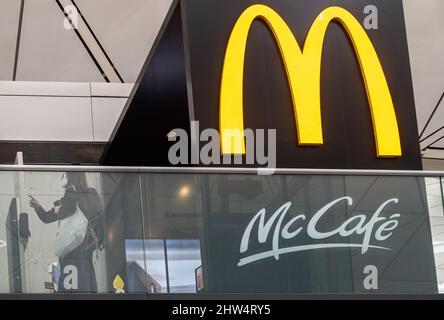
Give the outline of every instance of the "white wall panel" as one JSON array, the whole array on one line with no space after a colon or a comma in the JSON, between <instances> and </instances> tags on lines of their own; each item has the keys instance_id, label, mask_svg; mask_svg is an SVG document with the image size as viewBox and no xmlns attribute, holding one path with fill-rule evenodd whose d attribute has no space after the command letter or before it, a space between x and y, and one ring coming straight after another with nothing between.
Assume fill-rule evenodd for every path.
<instances>
[{"instance_id":1,"label":"white wall panel","mask_svg":"<svg viewBox=\"0 0 444 320\"><path fill-rule=\"evenodd\" d=\"M108 141L111 134L130 94L134 84L81 83L45 82L24 82L0 81L0 111L3 116L0 119L0 140L31 141L91 141L104 142Z\"/></svg>"},{"instance_id":2,"label":"white wall panel","mask_svg":"<svg viewBox=\"0 0 444 320\"><path fill-rule=\"evenodd\" d=\"M435 171L442 171L444 168L443 160L427 159L423 159L423 168L424 170ZM442 157L443 155L441 154L440 156Z\"/></svg>"},{"instance_id":3,"label":"white wall panel","mask_svg":"<svg viewBox=\"0 0 444 320\"><path fill-rule=\"evenodd\" d=\"M93 113L94 129L94 141L100 142L104 142L108 141L112 132L123 109L127 100L126 98L92 98Z\"/></svg>"},{"instance_id":4,"label":"white wall panel","mask_svg":"<svg viewBox=\"0 0 444 320\"><path fill-rule=\"evenodd\" d=\"M0 112L2 115L0 118L0 140L18 140L41 141L92 141L93 139L90 98L80 97L55 97L21 96L0 96Z\"/></svg>"},{"instance_id":5,"label":"white wall panel","mask_svg":"<svg viewBox=\"0 0 444 320\"><path fill-rule=\"evenodd\" d=\"M91 96L96 97L101 97L105 96L110 97L129 97L134 86L134 83L119 84L115 83L91 83Z\"/></svg>"},{"instance_id":6,"label":"white wall panel","mask_svg":"<svg viewBox=\"0 0 444 320\"><path fill-rule=\"evenodd\" d=\"M20 96L25 95L48 96L62 96L85 97L89 97L91 92L90 85L89 83L63 82L46 82L8 81L0 81L0 95L15 95Z\"/></svg>"}]
</instances>

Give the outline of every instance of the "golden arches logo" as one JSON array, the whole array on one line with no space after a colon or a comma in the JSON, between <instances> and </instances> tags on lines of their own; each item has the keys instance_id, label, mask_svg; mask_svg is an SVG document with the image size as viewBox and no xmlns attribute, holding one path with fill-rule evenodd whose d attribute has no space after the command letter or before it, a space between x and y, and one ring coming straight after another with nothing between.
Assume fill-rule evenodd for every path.
<instances>
[{"instance_id":1,"label":"golden arches logo","mask_svg":"<svg viewBox=\"0 0 444 320\"><path fill-rule=\"evenodd\" d=\"M243 112L243 90L245 53L249 30L254 20L258 18L264 20L272 31L277 42L284 62L290 88L296 122L299 145L319 145L323 144L320 95L320 75L323 43L327 28L333 20L340 22L345 29L352 42L359 61L365 84L371 112L378 157L397 157L402 156L398 125L393 103L385 75L377 54L366 32L353 15L343 8L337 7L329 7L319 14L309 31L302 51L289 27L281 17L272 9L264 5L253 5L246 9L242 14L235 25L230 37L226 51L222 76L220 98L220 123L222 154L245 154L245 144L243 136L244 129Z\"/></svg>"}]
</instances>

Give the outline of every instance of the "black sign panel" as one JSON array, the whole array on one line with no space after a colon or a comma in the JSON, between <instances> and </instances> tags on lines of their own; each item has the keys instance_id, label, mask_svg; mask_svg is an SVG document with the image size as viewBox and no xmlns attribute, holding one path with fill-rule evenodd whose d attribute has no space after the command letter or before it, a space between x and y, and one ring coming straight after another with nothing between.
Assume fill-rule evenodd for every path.
<instances>
[{"instance_id":1,"label":"black sign panel","mask_svg":"<svg viewBox=\"0 0 444 320\"><path fill-rule=\"evenodd\" d=\"M168 150L171 145L166 136L172 129L181 128L189 131L190 120L199 121L201 130L208 128L219 129L219 110L220 88L225 51L233 28L241 14L252 4L265 4L279 14L291 30L302 48L308 31L319 14L328 7L338 6L348 10L362 25L366 16L364 8L368 5L375 5L378 11L378 29L366 31L379 57L393 100L401 138L402 156L397 158L377 158L370 108L360 67L352 44L343 27L338 22L332 22L328 28L324 42L321 71L321 107L324 144L314 147L299 146L288 80L283 61L273 34L265 22L259 19L253 22L249 34L245 56L244 89L244 119L245 129L277 129L277 167L373 169L421 169L421 161L403 11L402 0L385 1L381 0L296 0L290 1L254 0L183 0L173 4L157 41L147 61L131 98L115 130L102 162L107 165L158 165L169 166Z\"/></svg>"},{"instance_id":2,"label":"black sign panel","mask_svg":"<svg viewBox=\"0 0 444 320\"><path fill-rule=\"evenodd\" d=\"M207 275L205 286L208 292L231 293L394 293L437 293L437 286L431 237L423 179L410 177L275 176L269 177L249 177L237 175L210 175L208 184L207 204L204 208L206 260L203 267Z\"/></svg>"}]
</instances>

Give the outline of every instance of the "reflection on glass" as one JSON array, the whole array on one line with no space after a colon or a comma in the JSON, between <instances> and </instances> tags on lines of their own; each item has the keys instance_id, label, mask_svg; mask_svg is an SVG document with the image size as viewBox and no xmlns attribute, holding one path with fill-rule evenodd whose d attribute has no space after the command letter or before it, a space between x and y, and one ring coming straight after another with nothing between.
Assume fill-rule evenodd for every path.
<instances>
[{"instance_id":1,"label":"reflection on glass","mask_svg":"<svg viewBox=\"0 0 444 320\"><path fill-rule=\"evenodd\" d=\"M93 262L94 251L103 249L104 244L103 221L104 210L101 197L95 188L89 187L85 172L66 172L61 176L60 185L64 192L62 197L53 202L50 209L44 208L34 196L29 193L30 201L29 206L33 209L43 224L58 223L54 254L58 257L60 276L53 281L53 285L57 288L57 292L72 292L97 293L97 280ZM51 270L53 276L56 272Z\"/></svg>"},{"instance_id":2,"label":"reflection on glass","mask_svg":"<svg viewBox=\"0 0 444 320\"><path fill-rule=\"evenodd\" d=\"M148 293L195 293L197 285L195 271L202 263L200 249L200 240L170 240L148 239L144 241L140 240L126 240L126 247L127 270L129 282L129 287L131 291L137 291L143 286L145 281L148 286ZM146 266L144 258L146 256Z\"/></svg>"},{"instance_id":3,"label":"reflection on glass","mask_svg":"<svg viewBox=\"0 0 444 320\"><path fill-rule=\"evenodd\" d=\"M200 240L166 240L169 281L170 293L196 293L196 278L195 271L202 263L201 259Z\"/></svg>"},{"instance_id":4,"label":"reflection on glass","mask_svg":"<svg viewBox=\"0 0 444 320\"><path fill-rule=\"evenodd\" d=\"M151 239L143 241L141 240L126 240L126 251L127 271L129 283L129 287L132 292L140 292L140 289L148 285L148 291L151 293L158 293L167 292L167 284L165 260L164 241L160 240Z\"/></svg>"},{"instance_id":5,"label":"reflection on glass","mask_svg":"<svg viewBox=\"0 0 444 320\"><path fill-rule=\"evenodd\" d=\"M443 192L442 178L425 178L426 183L427 197L430 218L430 222L432 234L433 248L434 253L436 270L438 285L438 289L440 293L444 293L444 224L443 201L444 197Z\"/></svg>"},{"instance_id":6,"label":"reflection on glass","mask_svg":"<svg viewBox=\"0 0 444 320\"><path fill-rule=\"evenodd\" d=\"M98 288L77 287L83 291L117 293L114 279L120 279L119 292L151 294L165 293L290 292L312 293L367 292L363 284L365 267L372 264L379 268L379 292L436 292L437 286L444 293L444 240L443 183L442 178L379 176L277 175L264 177L241 174L144 174L141 185L139 174L103 173L86 173L88 190L93 187L104 202L104 229L95 228L104 243L103 250L98 250L96 245L87 248L88 275L95 275ZM67 276L56 252L59 227L57 221L46 225L30 205L28 195L34 196L44 210L54 210L67 191L61 184L62 172L0 172L0 293L51 293L59 291L60 279ZM371 248L365 253L349 244L363 244L365 234L357 232L356 224L361 222L365 227L381 204L395 198L399 201L384 209L369 235L369 244L378 244L391 250ZM345 247L316 248L312 250L283 252L278 259L268 256L240 266L240 259L272 250L274 244L280 249L299 247L306 245L347 244ZM339 203L325 211L316 226L320 232L334 232L325 239L317 239L307 232L307 224L313 220L313 215L326 205L346 196L353 199L353 204ZM381 224L399 214L399 224L381 239L375 237ZM273 214L286 202L292 203L278 228L279 219L272 220ZM248 235L247 251L241 251L241 240L251 222L252 228ZM265 213L263 223L253 217L263 209ZM348 236L335 232L340 226L350 231ZM86 274L80 274L76 279L82 281ZM276 229L277 243L273 241ZM85 269L80 264L77 271ZM86 285L95 284L92 279Z\"/></svg>"},{"instance_id":7,"label":"reflection on glass","mask_svg":"<svg viewBox=\"0 0 444 320\"><path fill-rule=\"evenodd\" d=\"M124 239L142 238L140 199L137 174L70 172L66 175L61 172L18 172L0 172L0 292L4 293L107 292L116 292L113 286L113 280L118 276L122 278L123 286L127 283L124 248ZM63 233L61 225L74 215L83 216L83 224L75 224L83 229L73 234L77 237L68 237L67 231L74 229L70 223ZM146 292L146 286L142 287L138 292ZM123 292L133 292L125 286ZM65 248L65 252L60 251Z\"/></svg>"}]
</instances>

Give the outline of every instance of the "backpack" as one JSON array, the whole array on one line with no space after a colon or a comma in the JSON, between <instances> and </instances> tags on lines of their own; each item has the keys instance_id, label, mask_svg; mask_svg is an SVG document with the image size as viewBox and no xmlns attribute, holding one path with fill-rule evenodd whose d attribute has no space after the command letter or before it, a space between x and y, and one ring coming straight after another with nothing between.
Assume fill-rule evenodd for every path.
<instances>
[{"instance_id":1,"label":"backpack","mask_svg":"<svg viewBox=\"0 0 444 320\"><path fill-rule=\"evenodd\" d=\"M104 206L101 198L96 189L90 188L85 192L83 194L83 201L79 202L79 206L85 215L88 220L92 238L94 240L97 249L101 250L104 248L105 240L105 232L104 225L105 221L104 216Z\"/></svg>"}]
</instances>

